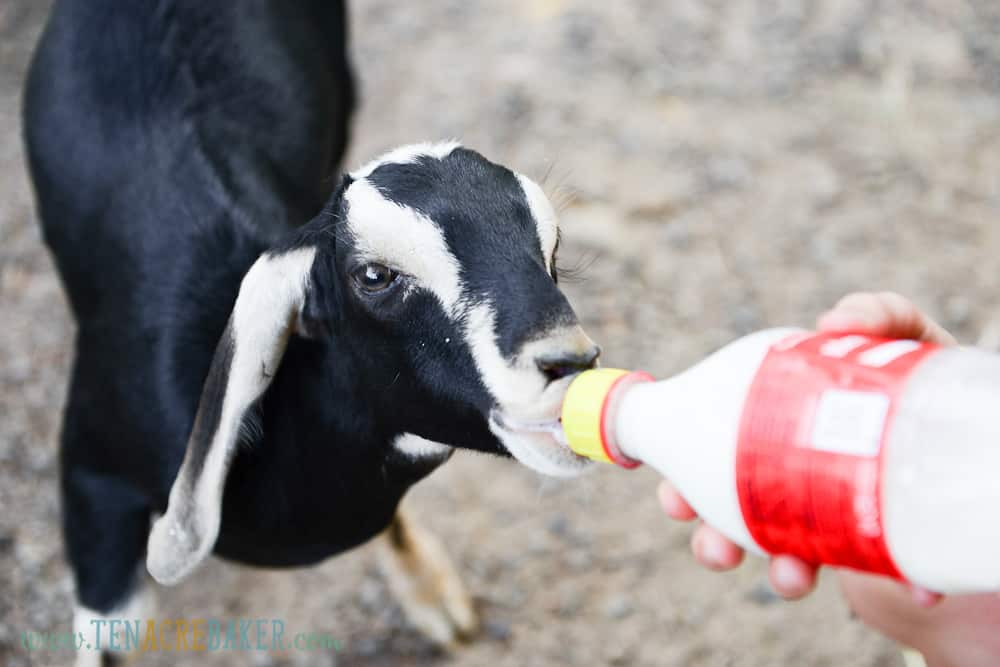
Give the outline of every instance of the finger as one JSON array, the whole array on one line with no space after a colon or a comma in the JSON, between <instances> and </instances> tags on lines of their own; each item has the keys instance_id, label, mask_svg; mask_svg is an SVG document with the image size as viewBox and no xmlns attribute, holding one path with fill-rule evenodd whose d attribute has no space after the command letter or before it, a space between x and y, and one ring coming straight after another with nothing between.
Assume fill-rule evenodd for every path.
<instances>
[{"instance_id":1,"label":"finger","mask_svg":"<svg viewBox=\"0 0 1000 667\"><path fill-rule=\"evenodd\" d=\"M815 586L817 577L817 568L793 556L779 555L772 558L769 567L769 578L774 589L783 598L791 600L802 598L812 591Z\"/></svg>"},{"instance_id":2,"label":"finger","mask_svg":"<svg viewBox=\"0 0 1000 667\"><path fill-rule=\"evenodd\" d=\"M818 319L817 328L826 331L856 332L893 338L907 338L932 342L944 345L956 345L954 337L933 320L920 311L912 302L898 294L890 292L874 293L853 293L842 298L833 308Z\"/></svg>"},{"instance_id":3,"label":"finger","mask_svg":"<svg viewBox=\"0 0 1000 667\"><path fill-rule=\"evenodd\" d=\"M900 338L905 337L947 345L957 345L956 339L935 321L926 315L910 301L904 297L894 292L879 292L876 296L890 324L886 333L887 337Z\"/></svg>"},{"instance_id":4,"label":"finger","mask_svg":"<svg viewBox=\"0 0 1000 667\"><path fill-rule=\"evenodd\" d=\"M657 495L661 506L664 512L669 516L674 519L682 521L690 521L697 517L697 514L678 492L666 480L662 480L658 486L657 491Z\"/></svg>"},{"instance_id":5,"label":"finger","mask_svg":"<svg viewBox=\"0 0 1000 667\"><path fill-rule=\"evenodd\" d=\"M732 569L739 565L743 558L743 551L720 533L706 524L702 524L697 528L692 536L691 546L696 559L704 566L711 570L720 571Z\"/></svg>"},{"instance_id":6,"label":"finger","mask_svg":"<svg viewBox=\"0 0 1000 667\"><path fill-rule=\"evenodd\" d=\"M909 586L911 596L914 602L921 608L931 608L945 597L941 594L913 585Z\"/></svg>"},{"instance_id":7,"label":"finger","mask_svg":"<svg viewBox=\"0 0 1000 667\"><path fill-rule=\"evenodd\" d=\"M888 311L879 294L867 292L850 293L838 301L834 308L820 317L818 326L825 330L849 331L887 336L893 329L906 328L899 326L899 315ZM904 310L902 304L895 304L898 311ZM907 324L913 319L909 314L905 318Z\"/></svg>"}]
</instances>

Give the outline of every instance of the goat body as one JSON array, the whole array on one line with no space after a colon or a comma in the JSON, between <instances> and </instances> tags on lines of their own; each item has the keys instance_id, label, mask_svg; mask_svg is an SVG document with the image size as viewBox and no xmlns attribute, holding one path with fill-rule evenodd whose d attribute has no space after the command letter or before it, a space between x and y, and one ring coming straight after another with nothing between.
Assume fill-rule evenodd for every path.
<instances>
[{"instance_id":1,"label":"goat body","mask_svg":"<svg viewBox=\"0 0 1000 667\"><path fill-rule=\"evenodd\" d=\"M25 96L25 133L40 217L78 325L61 447L64 534L82 608L105 615L135 596L144 555L155 578L168 583L182 577L209 552L255 565L290 566L313 563L362 542L390 526L404 491L446 459L453 445L516 457L544 472L572 475L585 465L563 448L506 430L490 417L497 410L537 417L557 412L566 368L588 368L598 355L555 284L556 217L536 184L455 144L421 145L395 151L342 179L334 175L344 150L354 95L346 51L345 12L341 2L262 0L228 3L184 1L57 0L32 63Z\"/></svg>"}]
</instances>

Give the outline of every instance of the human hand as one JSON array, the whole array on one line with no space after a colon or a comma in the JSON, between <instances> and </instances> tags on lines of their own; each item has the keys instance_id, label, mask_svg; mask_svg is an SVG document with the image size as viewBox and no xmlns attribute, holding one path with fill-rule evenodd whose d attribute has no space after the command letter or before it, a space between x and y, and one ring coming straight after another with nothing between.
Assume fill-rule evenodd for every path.
<instances>
[{"instance_id":1,"label":"human hand","mask_svg":"<svg viewBox=\"0 0 1000 667\"><path fill-rule=\"evenodd\" d=\"M691 546L694 556L704 567L716 571L724 571L735 568L742 562L744 554L742 549L709 525L701 523L692 534ZM769 578L774 589L779 595L790 600L804 597L815 587L816 567L792 556L778 555L771 558L769 566ZM697 514L667 480L661 480L657 492L661 506L667 515L677 520L689 521L697 518Z\"/></svg>"},{"instance_id":2,"label":"human hand","mask_svg":"<svg viewBox=\"0 0 1000 667\"><path fill-rule=\"evenodd\" d=\"M950 333L920 310L910 301L901 295L891 292L870 293L866 292L856 292L843 297L833 308L820 316L817 322L817 330L822 331L866 334L888 338L912 339L948 346L956 345L957 341Z\"/></svg>"}]
</instances>

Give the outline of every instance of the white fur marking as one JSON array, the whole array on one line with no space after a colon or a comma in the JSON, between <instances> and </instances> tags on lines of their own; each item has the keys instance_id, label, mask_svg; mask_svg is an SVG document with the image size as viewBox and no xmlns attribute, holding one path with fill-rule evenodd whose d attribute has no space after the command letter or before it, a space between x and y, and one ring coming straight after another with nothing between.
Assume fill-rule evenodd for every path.
<instances>
[{"instance_id":1,"label":"white fur marking","mask_svg":"<svg viewBox=\"0 0 1000 667\"><path fill-rule=\"evenodd\" d=\"M496 340L494 310L489 303L480 303L469 308L466 318L465 335L475 362L485 385L504 411L523 419L544 419L558 416L564 387L549 384L535 366L536 359L567 351L585 351L593 347L594 343L578 325L562 327L524 345L509 363L501 353Z\"/></svg>"},{"instance_id":2,"label":"white fur marking","mask_svg":"<svg viewBox=\"0 0 1000 667\"><path fill-rule=\"evenodd\" d=\"M118 620L132 622L139 621L142 628L147 619L153 618L154 606L152 593L141 577L136 591L121 604L106 614L101 613L80 605L75 608L73 618L73 631L76 638L83 637L83 646L76 652L75 667L98 667L101 663L101 652L110 650L110 628L107 621ZM116 645L121 649L125 648L122 624L116 624ZM98 628L100 628L100 641L101 651L96 649ZM103 621L100 625L91 621ZM86 646L87 642L92 646L89 650Z\"/></svg>"},{"instance_id":3,"label":"white fur marking","mask_svg":"<svg viewBox=\"0 0 1000 667\"><path fill-rule=\"evenodd\" d=\"M234 350L217 430L213 436L201 472L189 470L188 463L189 452L171 489L167 512L154 523L147 546L147 569L160 584L176 583L200 563L213 547L218 533L225 477L239 436L241 420L247 409L266 389L277 369L305 294L309 272L315 256L315 248L308 247L273 256L266 254L257 260L243 279L231 319Z\"/></svg>"},{"instance_id":4,"label":"white fur marking","mask_svg":"<svg viewBox=\"0 0 1000 667\"><path fill-rule=\"evenodd\" d=\"M388 200L367 180L357 180L348 187L344 196L348 204L347 226L354 237L358 249L368 260L382 262L403 273L411 276L437 296L446 311L454 317L458 315L461 292L459 262L449 250L441 231L432 220L415 210Z\"/></svg>"},{"instance_id":5,"label":"white fur marking","mask_svg":"<svg viewBox=\"0 0 1000 667\"><path fill-rule=\"evenodd\" d=\"M509 364L502 356L497 343L495 329L495 313L491 304L480 303L471 307L467 313L465 330L466 338L481 376L487 388L504 409L509 409L513 406L523 406L527 411L544 389L546 384L544 376L533 368L518 369Z\"/></svg>"},{"instance_id":6,"label":"white fur marking","mask_svg":"<svg viewBox=\"0 0 1000 667\"><path fill-rule=\"evenodd\" d=\"M554 252L558 236L558 220L554 209L540 186L530 179L519 173L516 176L526 197L531 213L535 221L542 252L545 259L547 269L551 271Z\"/></svg>"},{"instance_id":7,"label":"white fur marking","mask_svg":"<svg viewBox=\"0 0 1000 667\"><path fill-rule=\"evenodd\" d=\"M414 459L438 458L442 458L452 451L453 447L432 441L410 433L404 433L396 438L393 445L400 452Z\"/></svg>"},{"instance_id":8,"label":"white fur marking","mask_svg":"<svg viewBox=\"0 0 1000 667\"><path fill-rule=\"evenodd\" d=\"M367 178L375 169L384 164L405 164L412 163L422 156L426 156L438 159L444 158L461 145L458 141L451 140L442 142L425 142L401 146L389 151L378 157L366 163L350 174L356 180Z\"/></svg>"}]
</instances>

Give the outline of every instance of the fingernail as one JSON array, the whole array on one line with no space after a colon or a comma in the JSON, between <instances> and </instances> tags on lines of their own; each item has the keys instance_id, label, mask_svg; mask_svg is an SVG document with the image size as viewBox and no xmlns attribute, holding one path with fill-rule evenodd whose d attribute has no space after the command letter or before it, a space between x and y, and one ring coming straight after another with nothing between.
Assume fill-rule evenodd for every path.
<instances>
[{"instance_id":1,"label":"fingernail","mask_svg":"<svg viewBox=\"0 0 1000 667\"><path fill-rule=\"evenodd\" d=\"M778 567L773 570L774 585L778 593L784 596L793 596L797 597L803 595L803 590L807 585L804 581L801 573L790 567Z\"/></svg>"},{"instance_id":2,"label":"fingernail","mask_svg":"<svg viewBox=\"0 0 1000 667\"><path fill-rule=\"evenodd\" d=\"M799 583L796 574L785 568L775 568L773 575L775 581L773 583L776 588L779 592L786 591L793 588L797 589Z\"/></svg>"},{"instance_id":3,"label":"fingernail","mask_svg":"<svg viewBox=\"0 0 1000 667\"><path fill-rule=\"evenodd\" d=\"M724 547L716 540L708 540L702 539L702 555L707 564L716 567L724 567L726 554Z\"/></svg>"},{"instance_id":4,"label":"fingernail","mask_svg":"<svg viewBox=\"0 0 1000 667\"><path fill-rule=\"evenodd\" d=\"M692 552L698 561L704 564L708 564L709 560L707 554L704 536L700 529L696 529L692 536L691 545Z\"/></svg>"},{"instance_id":5,"label":"fingernail","mask_svg":"<svg viewBox=\"0 0 1000 667\"><path fill-rule=\"evenodd\" d=\"M661 482L657 487L657 496L663 508L667 510L668 504L668 498L669 490L666 485L665 482Z\"/></svg>"},{"instance_id":6,"label":"fingernail","mask_svg":"<svg viewBox=\"0 0 1000 667\"><path fill-rule=\"evenodd\" d=\"M911 595L917 605L923 608L928 608L933 606L942 599L942 595L929 590L914 586L911 586Z\"/></svg>"}]
</instances>

